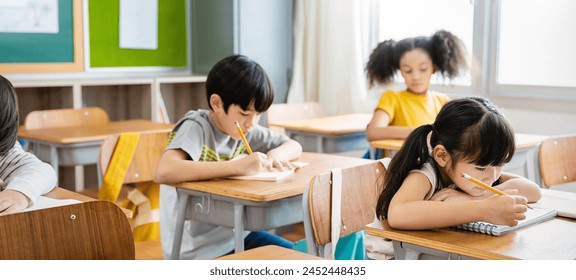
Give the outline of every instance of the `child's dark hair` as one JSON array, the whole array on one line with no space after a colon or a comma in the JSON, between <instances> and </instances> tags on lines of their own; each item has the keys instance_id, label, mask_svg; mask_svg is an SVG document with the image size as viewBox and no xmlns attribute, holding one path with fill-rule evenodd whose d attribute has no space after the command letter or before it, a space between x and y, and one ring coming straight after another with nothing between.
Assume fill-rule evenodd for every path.
<instances>
[{"instance_id":1,"label":"child's dark hair","mask_svg":"<svg viewBox=\"0 0 576 280\"><path fill-rule=\"evenodd\" d=\"M389 166L387 176L384 181L384 188L378 199L376 211L379 218L387 218L388 211L390 202L411 170L421 169L425 163L432 159L427 141L428 134L430 134L430 147L433 148L438 145L443 145L451 157L452 163L461 160L481 166L494 166L501 165L510 161L515 151L515 141L513 129L509 123L496 107L489 101L481 97L467 97L451 100L442 107L433 124L423 125L415 129L406 139L401 149L393 156Z\"/></svg>"},{"instance_id":2,"label":"child's dark hair","mask_svg":"<svg viewBox=\"0 0 576 280\"><path fill-rule=\"evenodd\" d=\"M13 148L17 140L19 119L18 105L15 90L11 82L1 75L0 76L0 103L3 109L0 109L0 156L6 155L11 148Z\"/></svg>"},{"instance_id":3,"label":"child's dark hair","mask_svg":"<svg viewBox=\"0 0 576 280\"><path fill-rule=\"evenodd\" d=\"M366 70L370 87L378 83L383 84L387 84L393 81L395 75L400 68L400 60L405 53L411 50L418 48L424 50L429 55L436 70L443 76L452 79L460 75L462 69L467 69L466 50L463 43L458 37L447 31L439 30L429 37L422 36L403 39L397 42L391 39L382 42L378 44L371 54L365 70Z\"/></svg>"},{"instance_id":4,"label":"child's dark hair","mask_svg":"<svg viewBox=\"0 0 576 280\"><path fill-rule=\"evenodd\" d=\"M273 102L274 98L274 90L269 78L263 68L257 63L245 56L241 55L232 55L221 60L212 68L208 74L206 82L206 93L208 101L212 94L218 94L222 100L226 113L230 105L234 104L239 105L243 110L247 110L252 102L254 105L254 109L260 113L266 112Z\"/></svg>"}]
</instances>

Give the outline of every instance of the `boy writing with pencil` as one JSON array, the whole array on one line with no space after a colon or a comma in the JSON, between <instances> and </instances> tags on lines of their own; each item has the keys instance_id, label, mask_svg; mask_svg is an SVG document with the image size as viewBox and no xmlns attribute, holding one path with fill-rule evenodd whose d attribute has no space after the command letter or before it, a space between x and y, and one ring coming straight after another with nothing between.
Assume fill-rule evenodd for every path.
<instances>
[{"instance_id":1,"label":"boy writing with pencil","mask_svg":"<svg viewBox=\"0 0 576 280\"><path fill-rule=\"evenodd\" d=\"M299 143L259 125L259 118L272 104L274 97L274 91L266 73L258 64L245 56L234 55L225 58L216 64L208 74L206 82L206 92L210 110L189 111L184 118L178 121L170 137L169 144L158 164L155 181L161 184L160 195L160 217L161 239L164 258L169 258L172 250L178 201L176 191L171 185L187 181L196 181L242 175L252 175L264 170L293 168L289 162L301 156L302 148ZM186 220L180 255L180 259L212 259L232 252L234 248L233 230L230 228ZM245 232L245 249L273 244L291 248L293 243L270 233L264 232ZM230 160L246 153L250 154L237 160Z\"/></svg>"}]
</instances>

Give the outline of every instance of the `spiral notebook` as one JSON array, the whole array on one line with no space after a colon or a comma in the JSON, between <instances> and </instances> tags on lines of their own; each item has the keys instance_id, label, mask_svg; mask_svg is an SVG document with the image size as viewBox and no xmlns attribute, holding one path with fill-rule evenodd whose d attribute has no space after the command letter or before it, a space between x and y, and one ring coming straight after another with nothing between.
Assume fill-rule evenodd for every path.
<instances>
[{"instance_id":1,"label":"spiral notebook","mask_svg":"<svg viewBox=\"0 0 576 280\"><path fill-rule=\"evenodd\" d=\"M552 219L557 216L556 210L547 208L539 208L533 207L533 209L528 209L526 213L526 218L518 222L517 226L510 226L500 225L484 222L475 222L456 226L454 227L463 230L471 231L497 236L513 231L517 229L525 227Z\"/></svg>"}]
</instances>

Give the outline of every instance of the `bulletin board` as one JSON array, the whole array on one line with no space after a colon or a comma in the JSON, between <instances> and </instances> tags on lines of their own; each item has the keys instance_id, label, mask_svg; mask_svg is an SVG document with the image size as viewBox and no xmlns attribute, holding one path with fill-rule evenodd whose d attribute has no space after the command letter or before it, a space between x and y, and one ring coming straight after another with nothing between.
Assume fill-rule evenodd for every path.
<instances>
[{"instance_id":1,"label":"bulletin board","mask_svg":"<svg viewBox=\"0 0 576 280\"><path fill-rule=\"evenodd\" d=\"M83 52L82 4L82 0L58 0L58 33L28 33L0 32L0 73L56 72L68 72L83 71L83 63L84 59Z\"/></svg>"},{"instance_id":2,"label":"bulletin board","mask_svg":"<svg viewBox=\"0 0 576 280\"><path fill-rule=\"evenodd\" d=\"M153 50L120 48L119 29L119 0L93 0L88 2L90 62L89 68L116 67L188 67L189 50L187 36L188 32L186 0L158 0L158 48Z\"/></svg>"}]
</instances>

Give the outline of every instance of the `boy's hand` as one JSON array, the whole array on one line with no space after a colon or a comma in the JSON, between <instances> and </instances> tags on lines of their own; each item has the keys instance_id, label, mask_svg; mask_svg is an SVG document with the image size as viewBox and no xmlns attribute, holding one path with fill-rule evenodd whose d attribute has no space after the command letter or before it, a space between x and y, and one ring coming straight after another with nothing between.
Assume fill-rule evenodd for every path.
<instances>
[{"instance_id":1,"label":"boy's hand","mask_svg":"<svg viewBox=\"0 0 576 280\"><path fill-rule=\"evenodd\" d=\"M27 208L29 204L29 200L25 195L18 191L12 190L5 190L0 192L0 216L14 213L19 212Z\"/></svg>"},{"instance_id":2,"label":"boy's hand","mask_svg":"<svg viewBox=\"0 0 576 280\"><path fill-rule=\"evenodd\" d=\"M295 168L296 167L292 165L290 161L286 161L272 158L267 158L268 163L265 164L267 165L266 170L271 171L276 170L280 171L284 171L291 170Z\"/></svg>"}]
</instances>

